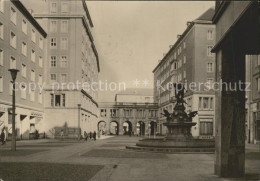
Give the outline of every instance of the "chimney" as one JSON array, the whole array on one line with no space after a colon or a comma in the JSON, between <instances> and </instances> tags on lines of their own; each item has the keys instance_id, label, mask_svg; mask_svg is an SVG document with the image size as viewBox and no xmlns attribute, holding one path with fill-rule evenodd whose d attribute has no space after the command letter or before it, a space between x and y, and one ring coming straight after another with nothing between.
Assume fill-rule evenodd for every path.
<instances>
[{"instance_id":1,"label":"chimney","mask_svg":"<svg viewBox=\"0 0 260 181\"><path fill-rule=\"evenodd\" d=\"M190 26L191 22L189 21L186 23L187 27Z\"/></svg>"},{"instance_id":2,"label":"chimney","mask_svg":"<svg viewBox=\"0 0 260 181\"><path fill-rule=\"evenodd\" d=\"M33 9L28 9L29 12L32 16L33 13Z\"/></svg>"},{"instance_id":3,"label":"chimney","mask_svg":"<svg viewBox=\"0 0 260 181\"><path fill-rule=\"evenodd\" d=\"M174 45L169 45L170 50L173 46Z\"/></svg>"},{"instance_id":4,"label":"chimney","mask_svg":"<svg viewBox=\"0 0 260 181\"><path fill-rule=\"evenodd\" d=\"M181 35L177 35L178 40L180 37L181 39Z\"/></svg>"}]
</instances>

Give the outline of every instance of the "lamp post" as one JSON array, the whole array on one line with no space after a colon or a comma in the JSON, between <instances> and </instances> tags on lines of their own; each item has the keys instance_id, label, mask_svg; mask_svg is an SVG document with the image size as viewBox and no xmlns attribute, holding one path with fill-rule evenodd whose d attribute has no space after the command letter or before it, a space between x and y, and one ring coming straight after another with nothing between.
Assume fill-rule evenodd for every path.
<instances>
[{"instance_id":1,"label":"lamp post","mask_svg":"<svg viewBox=\"0 0 260 181\"><path fill-rule=\"evenodd\" d=\"M80 122L81 116L80 118L81 114L80 112L81 110L81 104L78 104L78 139L80 142L80 135L81 137L80 128Z\"/></svg>"},{"instance_id":2,"label":"lamp post","mask_svg":"<svg viewBox=\"0 0 260 181\"><path fill-rule=\"evenodd\" d=\"M12 93L12 137L11 150L14 151L16 150L16 137L15 122L15 82L17 75L17 73L20 71L16 69L10 69L7 71L10 71L12 79L12 84L13 88Z\"/></svg>"}]
</instances>

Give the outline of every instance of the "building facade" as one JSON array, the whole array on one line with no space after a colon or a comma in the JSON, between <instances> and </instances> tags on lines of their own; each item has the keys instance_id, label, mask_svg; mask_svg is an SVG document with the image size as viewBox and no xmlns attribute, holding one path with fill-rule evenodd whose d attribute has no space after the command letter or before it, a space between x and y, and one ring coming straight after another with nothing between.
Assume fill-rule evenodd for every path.
<instances>
[{"instance_id":1,"label":"building facade","mask_svg":"<svg viewBox=\"0 0 260 181\"><path fill-rule=\"evenodd\" d=\"M144 136L149 136L157 134L157 124L156 124L158 116L157 109L158 109L157 104L152 102L153 101L152 90L150 89L127 89L115 95L115 102L107 102L99 103L99 107L100 113L99 121L97 125L98 129L107 134L124 135L132 133L135 135Z\"/></svg>"},{"instance_id":2,"label":"building facade","mask_svg":"<svg viewBox=\"0 0 260 181\"><path fill-rule=\"evenodd\" d=\"M175 101L174 83L180 82L184 84L186 91L185 95L186 107L186 112L194 111L198 111L198 115L192 119L197 123L196 126L192 127L192 132L193 136L203 138L212 138L214 135L214 122L215 118L214 103L215 98L214 93L210 86L211 86L215 79L215 73L214 69L215 65L215 59L211 51L212 48L215 42L215 25L213 25L211 19L214 14L214 9L210 8L198 18L191 22L187 22L187 28L182 34L177 36L177 40L175 44L171 46L168 52L159 63L153 71L154 75L154 99L155 103L158 103L159 112L158 129L161 134L166 134L166 127L162 124L167 120L162 114L164 109L172 113L176 100Z\"/></svg>"},{"instance_id":3,"label":"building facade","mask_svg":"<svg viewBox=\"0 0 260 181\"><path fill-rule=\"evenodd\" d=\"M98 115L97 92L95 88L84 87L83 85L90 85L94 82L98 82L98 74L100 70L98 54L94 44L94 40L91 31L93 24L85 0L54 0L40 1L34 1L35 5L30 1L25 4L32 10L32 14L48 33L47 44L45 56L46 62L44 69L45 80L44 109L45 120L44 129L48 137L56 137L60 135L59 131L63 130L65 136L77 137L80 127L82 132L87 131L96 131L96 126L98 119Z\"/></svg>"},{"instance_id":4,"label":"building facade","mask_svg":"<svg viewBox=\"0 0 260 181\"><path fill-rule=\"evenodd\" d=\"M43 119L43 108L44 102L42 90L34 87L29 88L29 84L39 85L43 85L44 67L43 69L45 58L44 60L45 41L46 33L27 10L20 1L10 1L0 0L0 128L6 127L6 133L9 137L12 132L12 114L11 110L12 104L12 89L11 76L8 70L14 68L20 70L17 76L16 83L16 107L16 117L17 139L27 139L37 130L42 131Z\"/></svg>"},{"instance_id":5,"label":"building facade","mask_svg":"<svg viewBox=\"0 0 260 181\"><path fill-rule=\"evenodd\" d=\"M246 91L246 138L248 143L259 143L260 139L260 97L259 93L260 89L260 72L259 68L260 64L260 55L246 55L246 82L251 84L250 85L250 90Z\"/></svg>"}]
</instances>

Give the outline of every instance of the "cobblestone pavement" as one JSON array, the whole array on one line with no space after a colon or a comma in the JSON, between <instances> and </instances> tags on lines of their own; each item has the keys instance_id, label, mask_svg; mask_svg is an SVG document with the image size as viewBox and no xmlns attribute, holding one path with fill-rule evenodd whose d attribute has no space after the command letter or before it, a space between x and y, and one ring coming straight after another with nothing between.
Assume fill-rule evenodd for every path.
<instances>
[{"instance_id":1,"label":"cobblestone pavement","mask_svg":"<svg viewBox=\"0 0 260 181\"><path fill-rule=\"evenodd\" d=\"M8 151L10 148L10 143L4 146L0 146L0 158L0 162L34 162L57 163L69 164L92 165L99 165L104 166L95 176L90 179L92 181L173 181L184 181L194 180L198 181L217 180L233 180L231 179L221 179L214 175L214 154L169 154L145 152L137 152L124 149L126 145L134 145L139 138L138 137L118 136L116 137L103 137L101 140L84 142L85 141L57 140L40 140L31 142L29 141L22 141L17 143L17 149L22 153L11 154L1 154ZM259 145L246 145L246 178L242 179L232 179L235 180L260 180L260 160Z\"/></svg>"}]
</instances>

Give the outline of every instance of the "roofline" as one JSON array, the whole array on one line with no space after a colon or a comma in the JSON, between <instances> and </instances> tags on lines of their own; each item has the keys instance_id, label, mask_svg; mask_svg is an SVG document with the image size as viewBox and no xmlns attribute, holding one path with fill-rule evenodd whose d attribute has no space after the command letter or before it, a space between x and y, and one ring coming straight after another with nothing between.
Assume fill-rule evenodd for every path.
<instances>
[{"instance_id":1,"label":"roofline","mask_svg":"<svg viewBox=\"0 0 260 181\"><path fill-rule=\"evenodd\" d=\"M230 3L229 1L222 1L220 5L216 10L215 8L215 13L213 17L212 18L213 23L215 24L217 22L221 15L225 10Z\"/></svg>"},{"instance_id":2,"label":"roofline","mask_svg":"<svg viewBox=\"0 0 260 181\"><path fill-rule=\"evenodd\" d=\"M158 68L166 59L172 51L172 50L176 48L177 46L189 31L194 26L195 22L191 22L191 23L186 29L183 33L180 38L178 38L174 45L172 47L163 58L160 62L154 69L152 72L154 73Z\"/></svg>"},{"instance_id":3,"label":"roofline","mask_svg":"<svg viewBox=\"0 0 260 181\"><path fill-rule=\"evenodd\" d=\"M100 72L99 58L98 53L94 44L93 42L91 45L91 46L93 50L96 57L97 64L98 72Z\"/></svg>"},{"instance_id":4,"label":"roofline","mask_svg":"<svg viewBox=\"0 0 260 181\"><path fill-rule=\"evenodd\" d=\"M91 27L94 27L90 14L85 0L82 0L84 10L86 11L86 16L88 17L90 24Z\"/></svg>"},{"instance_id":5,"label":"roofline","mask_svg":"<svg viewBox=\"0 0 260 181\"><path fill-rule=\"evenodd\" d=\"M9 0L17 7L15 8L19 9L22 13L34 26L41 34L45 39L47 37L47 33L45 31L39 24L35 19L25 7L20 1L21 0Z\"/></svg>"},{"instance_id":6,"label":"roofline","mask_svg":"<svg viewBox=\"0 0 260 181\"><path fill-rule=\"evenodd\" d=\"M190 23L190 24L182 34L180 38L178 38L178 39L172 47L168 52L163 58L160 62L154 69L152 72L154 73L158 68L165 60L174 48L175 49L178 45L184 38L195 24L213 24L212 21L206 20L195 20Z\"/></svg>"}]
</instances>

